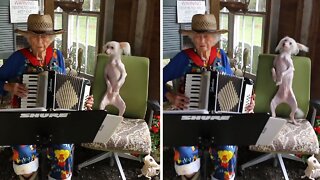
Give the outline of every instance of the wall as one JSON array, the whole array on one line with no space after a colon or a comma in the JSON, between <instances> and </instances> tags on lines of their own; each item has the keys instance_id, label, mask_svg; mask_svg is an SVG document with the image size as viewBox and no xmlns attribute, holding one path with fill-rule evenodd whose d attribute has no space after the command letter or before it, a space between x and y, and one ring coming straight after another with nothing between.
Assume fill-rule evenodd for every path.
<instances>
[{"instance_id":1,"label":"wall","mask_svg":"<svg viewBox=\"0 0 320 180\"><path fill-rule=\"evenodd\" d=\"M150 60L149 92L149 99L160 100L160 0L107 0L105 3L105 15L103 20L104 24L103 30L104 34L102 35L103 41L99 44L103 44L106 42L111 40L120 41L126 41L131 44L132 54L136 56L141 56L148 57Z\"/></svg>"},{"instance_id":2,"label":"wall","mask_svg":"<svg viewBox=\"0 0 320 180\"><path fill-rule=\"evenodd\" d=\"M320 72L320 50L319 52L320 46L320 25L319 27L320 19L320 2L317 0L313 0L312 5L312 12L311 16L310 25L308 29L308 36L307 41L308 39L308 45L310 52L308 55L312 60L312 97L319 99L320 97L320 80L319 76Z\"/></svg>"},{"instance_id":3,"label":"wall","mask_svg":"<svg viewBox=\"0 0 320 180\"><path fill-rule=\"evenodd\" d=\"M160 101L160 0L101 0L101 21L99 32L99 52L102 52L102 48L105 43L112 40L119 41L125 41L130 43L133 55L148 57L150 60L149 92L149 99L152 99ZM46 13L53 14L53 1L49 0L44 0L45 9Z\"/></svg>"},{"instance_id":4,"label":"wall","mask_svg":"<svg viewBox=\"0 0 320 180\"><path fill-rule=\"evenodd\" d=\"M279 41L285 36L289 36L294 38L298 42L304 44L309 47L309 53L299 53L303 55L310 57L312 62L311 93L311 98L320 98L320 78L318 78L319 74L320 62L319 55L320 57L320 51L318 50L320 47L320 31L319 27L320 19L320 2L317 0L280 0L282 1L274 0L270 0L272 9L271 10L270 18L272 22L270 22L269 44L268 48L270 53L274 53L274 50ZM277 29L277 32L274 32L274 29Z\"/></svg>"},{"instance_id":5,"label":"wall","mask_svg":"<svg viewBox=\"0 0 320 180\"><path fill-rule=\"evenodd\" d=\"M4 0L6 1L0 1L0 37L1 41L0 46L0 59L5 59L9 57L15 50L15 45L14 26L15 25L10 23L9 4L9 0Z\"/></svg>"}]
</instances>

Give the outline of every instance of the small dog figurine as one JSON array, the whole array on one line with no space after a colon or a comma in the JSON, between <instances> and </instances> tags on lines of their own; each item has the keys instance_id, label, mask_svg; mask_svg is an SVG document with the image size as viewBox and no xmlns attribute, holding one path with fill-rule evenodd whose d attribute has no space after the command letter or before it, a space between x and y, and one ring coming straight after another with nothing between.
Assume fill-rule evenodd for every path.
<instances>
[{"instance_id":1,"label":"small dog figurine","mask_svg":"<svg viewBox=\"0 0 320 180\"><path fill-rule=\"evenodd\" d=\"M140 177L144 176L149 179L151 179L151 177L158 175L160 172L160 164L159 166L155 160L154 160L152 156L148 155L144 157L144 165L141 170L142 174L141 174L137 176Z\"/></svg>"},{"instance_id":2,"label":"small dog figurine","mask_svg":"<svg viewBox=\"0 0 320 180\"><path fill-rule=\"evenodd\" d=\"M308 166L305 170L305 175L303 176L300 177L303 178L307 177L312 180L316 180L314 179L320 177L320 164L316 158L315 158L313 154L312 156L309 157L307 161Z\"/></svg>"},{"instance_id":3,"label":"small dog figurine","mask_svg":"<svg viewBox=\"0 0 320 180\"><path fill-rule=\"evenodd\" d=\"M296 42L295 40L287 36L281 40L275 50L281 53L277 56L276 56L273 62L272 75L273 79L277 86L279 86L278 90L271 102L270 106L272 115L274 118L276 115L275 110L278 105L283 102L288 103L291 108L290 119L294 124L298 124L297 123L294 118L295 114L299 109L298 108L296 99L292 89L292 82L294 74L294 67L291 55L295 55L298 54L299 50L304 50L302 51L308 52L308 48L305 46Z\"/></svg>"},{"instance_id":4,"label":"small dog figurine","mask_svg":"<svg viewBox=\"0 0 320 180\"><path fill-rule=\"evenodd\" d=\"M119 93L120 89L124 83L127 75L124 64L122 63L121 56L122 54L129 55L130 55L130 47L129 43L125 42L120 43L115 41L109 41L111 42L107 42L104 46L104 50L106 54L110 56L110 60L107 64L105 68L105 80L107 85L107 89L102 100L100 104L100 110L104 110L107 105L111 104L118 108L119 110L119 116L123 116L124 113L126 108L125 102L124 102Z\"/></svg>"}]
</instances>

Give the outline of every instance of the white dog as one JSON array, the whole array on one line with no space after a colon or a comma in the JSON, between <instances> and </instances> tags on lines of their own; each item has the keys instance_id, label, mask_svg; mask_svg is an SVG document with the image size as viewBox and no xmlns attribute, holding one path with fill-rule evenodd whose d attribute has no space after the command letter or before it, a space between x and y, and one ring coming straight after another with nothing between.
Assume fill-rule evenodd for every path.
<instances>
[{"instance_id":1,"label":"white dog","mask_svg":"<svg viewBox=\"0 0 320 180\"><path fill-rule=\"evenodd\" d=\"M300 177L303 178L307 177L312 180L316 180L314 179L320 177L320 164L316 158L315 158L313 154L312 156L309 157L307 161L308 166L305 170L305 175L303 176Z\"/></svg>"},{"instance_id":2,"label":"white dog","mask_svg":"<svg viewBox=\"0 0 320 180\"><path fill-rule=\"evenodd\" d=\"M160 164L159 166L155 160L154 160L152 156L148 155L144 157L144 165L141 170L142 174L141 174L137 176L140 177L144 176L149 179L151 179L151 177L158 175L160 172Z\"/></svg>"},{"instance_id":3,"label":"white dog","mask_svg":"<svg viewBox=\"0 0 320 180\"><path fill-rule=\"evenodd\" d=\"M124 64L122 63L121 56L123 54L130 55L130 47L129 43L125 42L120 43L115 41L109 41L111 42L107 42L104 46L104 50L106 54L110 56L110 61L106 64L105 71L105 80L107 85L107 89L102 100L100 104L100 110L104 110L107 105L111 104L118 108L119 112L119 116L122 116L124 114L126 107L125 103L121 97L119 93L120 89L124 83L127 75Z\"/></svg>"},{"instance_id":4,"label":"white dog","mask_svg":"<svg viewBox=\"0 0 320 180\"><path fill-rule=\"evenodd\" d=\"M297 124L294 118L294 116L298 109L297 102L294 94L292 88L292 82L294 74L294 67L291 55L295 55L298 54L299 50L304 50L302 51L308 52L308 48L305 46L296 42L295 40L287 36L281 40L275 50L281 53L277 56L276 56L273 63L272 74L273 79L277 86L279 86L278 90L271 102L270 106L272 115L274 117L276 116L275 109L279 104L284 102L288 104L291 108L290 118L294 124Z\"/></svg>"}]
</instances>

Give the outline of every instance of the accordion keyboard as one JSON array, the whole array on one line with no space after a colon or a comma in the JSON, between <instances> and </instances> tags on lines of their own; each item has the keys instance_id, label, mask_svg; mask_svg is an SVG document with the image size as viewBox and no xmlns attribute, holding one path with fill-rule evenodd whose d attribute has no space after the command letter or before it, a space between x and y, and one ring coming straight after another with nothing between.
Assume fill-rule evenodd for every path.
<instances>
[{"instance_id":1,"label":"accordion keyboard","mask_svg":"<svg viewBox=\"0 0 320 180\"><path fill-rule=\"evenodd\" d=\"M185 96L189 97L189 100L190 102L188 106L188 109L199 109L200 96L201 82L201 74L188 74L186 75L185 88Z\"/></svg>"},{"instance_id":2,"label":"accordion keyboard","mask_svg":"<svg viewBox=\"0 0 320 180\"><path fill-rule=\"evenodd\" d=\"M37 101L38 83L38 75L36 74L24 74L23 77L22 83L25 84L27 89L28 89L28 93L27 97L21 98L21 108L30 108L37 107Z\"/></svg>"},{"instance_id":3,"label":"accordion keyboard","mask_svg":"<svg viewBox=\"0 0 320 180\"><path fill-rule=\"evenodd\" d=\"M207 110L208 108L209 89L210 83L210 72L205 72L201 74L186 74L185 89L185 96L189 97L190 102L187 109L190 110L203 109Z\"/></svg>"}]
</instances>

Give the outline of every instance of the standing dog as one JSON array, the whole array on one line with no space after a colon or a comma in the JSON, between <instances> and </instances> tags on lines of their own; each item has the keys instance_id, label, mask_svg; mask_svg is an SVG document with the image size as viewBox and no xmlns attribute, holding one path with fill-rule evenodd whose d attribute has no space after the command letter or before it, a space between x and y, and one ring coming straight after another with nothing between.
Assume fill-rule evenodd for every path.
<instances>
[{"instance_id":1,"label":"standing dog","mask_svg":"<svg viewBox=\"0 0 320 180\"><path fill-rule=\"evenodd\" d=\"M124 114L126 107L125 103L121 97L119 93L120 89L124 83L127 75L124 64L122 63L121 56L123 54L130 55L130 47L129 43L125 42L120 43L115 41L109 41L111 42L107 42L104 46L104 50L106 54L110 56L110 61L106 64L105 71L105 75L104 75L107 86L107 89L102 100L100 104L100 110L104 110L107 105L111 104L118 108L119 112L119 116L122 116Z\"/></svg>"},{"instance_id":2,"label":"standing dog","mask_svg":"<svg viewBox=\"0 0 320 180\"><path fill-rule=\"evenodd\" d=\"M287 36L281 40L275 50L281 53L277 56L276 56L273 63L272 74L273 79L277 86L279 86L278 90L271 102L270 106L272 115L274 118L276 115L275 111L277 106L281 103L285 102L291 107L290 120L295 124L297 124L294 116L298 109L297 102L294 94L292 88L292 82L294 74L294 67L291 55L295 55L298 54L299 50L304 50L302 51L308 52L308 48L305 46L296 42L295 40Z\"/></svg>"}]
</instances>

